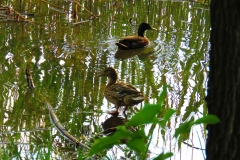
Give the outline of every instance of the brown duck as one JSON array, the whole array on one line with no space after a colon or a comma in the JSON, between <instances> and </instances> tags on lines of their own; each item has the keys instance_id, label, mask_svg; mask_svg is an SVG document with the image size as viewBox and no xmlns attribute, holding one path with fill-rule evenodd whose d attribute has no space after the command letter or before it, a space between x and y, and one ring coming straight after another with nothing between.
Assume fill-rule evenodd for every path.
<instances>
[{"instance_id":1,"label":"brown duck","mask_svg":"<svg viewBox=\"0 0 240 160\"><path fill-rule=\"evenodd\" d=\"M126 117L125 112L129 106L132 106L142 102L142 101L147 100L149 99L146 97L132 85L128 83L120 81L118 81L118 75L115 69L111 67L107 67L102 74L98 75L101 76L107 76L108 78L109 79L105 89L104 94L105 98L110 102L116 105L117 110L111 114L117 113L115 114L118 114L118 110L120 106L125 106L125 108L123 112Z\"/></svg>"},{"instance_id":2,"label":"brown duck","mask_svg":"<svg viewBox=\"0 0 240 160\"><path fill-rule=\"evenodd\" d=\"M115 44L117 45L119 49L126 50L141 48L142 48L150 44L150 42L144 35L145 31L148 30L158 30L155 28L151 27L148 23L142 22L139 26L138 31L138 35L136 36L130 36L122 37L120 41L117 43Z\"/></svg>"}]
</instances>

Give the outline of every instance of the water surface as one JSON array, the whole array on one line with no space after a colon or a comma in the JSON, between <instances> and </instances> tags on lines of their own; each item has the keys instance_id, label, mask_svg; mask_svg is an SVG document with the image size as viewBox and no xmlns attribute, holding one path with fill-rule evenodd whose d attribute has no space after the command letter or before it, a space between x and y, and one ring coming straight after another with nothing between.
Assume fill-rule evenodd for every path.
<instances>
[{"instance_id":1,"label":"water surface","mask_svg":"<svg viewBox=\"0 0 240 160\"><path fill-rule=\"evenodd\" d=\"M181 144L182 149L178 150L179 146L173 135L179 124L193 118L197 118L206 114L205 96L208 67L209 33L210 27L208 6L199 3L162 1L148 0L150 1L81 1L80 5L70 1L42 1L20 2L2 3L2 6L11 6L11 12L6 14L7 9L1 10L0 39L0 81L2 85L0 86L2 107L0 108L1 142L2 150L6 158L28 159L43 158L64 159L78 157L73 145L60 134L51 124L45 102L48 101L53 107L62 125L73 135L81 139L88 144L93 144L87 140L102 132L101 123L110 116L107 112L115 109L113 105L107 102L103 93L108 79L96 77L108 66L114 67L119 72L119 79L131 83L150 98L150 103L155 103L164 85L169 85L168 92L160 118L169 107L177 111L166 130L156 129L154 139L150 146L151 153L148 157L153 158L163 151L174 153L174 159L194 159L194 157L203 158L202 151L196 148L205 148L204 126L193 128L189 135L181 136L180 139L185 142ZM130 54L116 54L117 50L116 42L123 36L137 34L137 27L142 22L147 22L160 31L147 31L146 35L152 43L140 53ZM108 156L114 159L127 156L128 151L122 151L118 146L106 152ZM25 74L26 68L30 69L35 88L29 90ZM129 110L126 114L130 117L144 106L145 101ZM18 16L18 13L28 13L29 15ZM89 12L79 6L84 6ZM146 126L146 133L150 127Z\"/></svg>"}]
</instances>

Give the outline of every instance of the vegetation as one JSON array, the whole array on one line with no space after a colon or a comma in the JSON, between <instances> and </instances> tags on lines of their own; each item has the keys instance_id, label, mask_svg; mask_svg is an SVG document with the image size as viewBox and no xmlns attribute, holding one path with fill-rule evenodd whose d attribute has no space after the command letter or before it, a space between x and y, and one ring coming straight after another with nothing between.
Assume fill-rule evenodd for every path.
<instances>
[{"instance_id":1,"label":"vegetation","mask_svg":"<svg viewBox=\"0 0 240 160\"><path fill-rule=\"evenodd\" d=\"M127 146L128 147L136 152L137 159L146 159L148 151L149 144L150 144L153 136L153 132L156 127L157 123L162 129L166 129L168 122L175 112L176 111L172 109L168 109L165 114L161 121L158 116L160 115L161 109L167 94L167 89L165 86L164 89L159 97L157 104L146 104L141 111L135 114L128 122L125 126L119 126L116 132L111 136L102 138L96 141L87 155L91 156L104 150L120 144L122 139L128 139ZM215 124L220 122L216 116L212 115L207 115L195 120L191 120L187 122L182 123L176 130L174 136L176 139L180 135L188 133L189 134L193 125L208 124ZM161 153L153 159L158 160L163 160L170 157L174 154L170 152L166 153ZM149 131L149 133L145 133L144 126L147 124L151 125L152 130ZM133 127L138 126L139 130L135 132L131 132L126 128ZM183 143L180 140L179 143Z\"/></svg>"}]
</instances>

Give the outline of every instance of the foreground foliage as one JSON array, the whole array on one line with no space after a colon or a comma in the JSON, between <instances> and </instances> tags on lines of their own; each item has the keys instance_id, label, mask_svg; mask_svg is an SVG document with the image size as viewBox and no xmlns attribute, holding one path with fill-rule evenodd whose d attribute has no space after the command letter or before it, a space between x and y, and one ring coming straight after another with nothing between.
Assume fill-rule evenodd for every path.
<instances>
[{"instance_id":1,"label":"foreground foliage","mask_svg":"<svg viewBox=\"0 0 240 160\"><path fill-rule=\"evenodd\" d=\"M117 131L111 136L102 138L97 140L91 148L88 154L90 156L99 153L116 145L120 145L122 139L128 139L126 146L137 153L139 155L138 159L145 159L147 156L148 148L152 138L153 130L152 130L147 134L144 129L144 125L149 124L154 125L156 129L156 124L158 124L161 128L165 129L168 121L169 121L176 111L170 108L166 112L164 116L161 120L158 117L158 115L161 111L162 106L166 97L167 91L167 87L165 86L162 92L159 97L157 104L146 104L143 109L134 115L129 121L126 125L120 126L117 127ZM207 124L214 124L219 122L219 120L216 116L212 115L207 115L196 120L192 120L182 123L176 130L174 136L177 139L181 134L190 133L191 129L194 125ZM161 153L153 159L158 160L164 160L174 155L171 151L166 153ZM138 126L139 130L135 132L131 132L126 128L134 126Z\"/></svg>"}]
</instances>

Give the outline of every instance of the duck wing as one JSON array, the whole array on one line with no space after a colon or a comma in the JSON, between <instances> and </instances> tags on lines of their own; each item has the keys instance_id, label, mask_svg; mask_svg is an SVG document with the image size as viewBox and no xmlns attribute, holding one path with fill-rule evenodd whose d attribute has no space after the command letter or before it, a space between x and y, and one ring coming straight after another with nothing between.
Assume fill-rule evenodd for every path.
<instances>
[{"instance_id":1,"label":"duck wing","mask_svg":"<svg viewBox=\"0 0 240 160\"><path fill-rule=\"evenodd\" d=\"M114 85L117 85L122 86L118 88L120 88L118 91L118 93L124 95L125 94L126 95L130 95L142 93L140 92L132 85L128 83L122 82L118 82L118 83Z\"/></svg>"},{"instance_id":2,"label":"duck wing","mask_svg":"<svg viewBox=\"0 0 240 160\"><path fill-rule=\"evenodd\" d=\"M133 49L142 48L148 45L149 45L150 41L145 37L137 36L128 36L126 37L122 37L120 41L117 43L115 44L117 45L119 49L126 50Z\"/></svg>"},{"instance_id":3,"label":"duck wing","mask_svg":"<svg viewBox=\"0 0 240 160\"><path fill-rule=\"evenodd\" d=\"M145 37L137 36L128 36L124 37L121 37L121 40L119 41L120 43L125 41L132 42L142 41Z\"/></svg>"}]
</instances>

